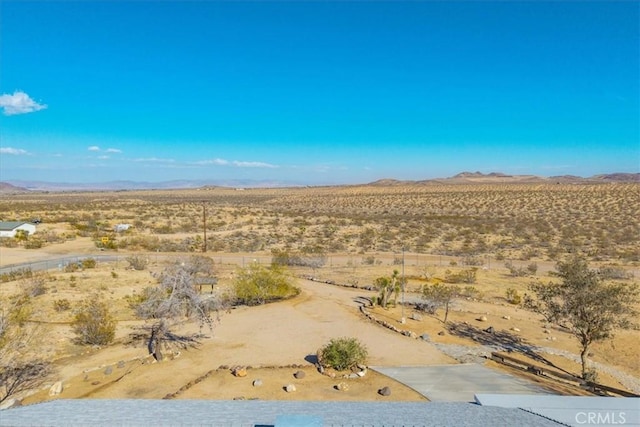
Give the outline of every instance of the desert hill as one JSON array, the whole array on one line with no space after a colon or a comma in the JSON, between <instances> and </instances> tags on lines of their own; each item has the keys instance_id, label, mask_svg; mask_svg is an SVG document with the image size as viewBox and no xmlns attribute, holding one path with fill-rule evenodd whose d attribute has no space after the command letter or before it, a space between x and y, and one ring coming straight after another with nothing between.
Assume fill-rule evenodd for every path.
<instances>
[{"instance_id":1,"label":"desert hill","mask_svg":"<svg viewBox=\"0 0 640 427\"><path fill-rule=\"evenodd\" d=\"M13 180L0 182L0 192L5 194L12 193L40 191L66 192L71 191L107 191L181 189L244 188L273 188L296 187L310 187L302 183L288 182L273 180L252 180L240 179L218 180L204 180L178 180L157 182L118 181L94 183L72 183L37 181L27 181ZM385 178L364 184L338 185L330 185L334 187L361 185L383 187L410 185L465 184L500 184L507 183L521 184L534 183L573 183L578 184L611 182L640 183L640 173L615 173L595 175L587 178L573 175L568 175L544 177L533 175L512 175L499 172L486 173L465 171L450 177L419 180L402 180L391 178Z\"/></svg>"},{"instance_id":2,"label":"desert hill","mask_svg":"<svg viewBox=\"0 0 640 427\"><path fill-rule=\"evenodd\" d=\"M18 186L5 182L0 182L0 194L12 194L19 193L28 192L29 190L23 187Z\"/></svg>"}]
</instances>

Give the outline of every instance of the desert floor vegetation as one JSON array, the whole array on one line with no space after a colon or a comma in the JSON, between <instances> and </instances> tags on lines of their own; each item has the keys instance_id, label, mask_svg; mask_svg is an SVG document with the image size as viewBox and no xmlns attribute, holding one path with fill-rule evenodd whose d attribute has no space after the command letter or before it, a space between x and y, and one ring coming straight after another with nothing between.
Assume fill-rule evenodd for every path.
<instances>
[{"instance_id":1,"label":"desert floor vegetation","mask_svg":"<svg viewBox=\"0 0 640 427\"><path fill-rule=\"evenodd\" d=\"M430 185L369 186L238 190L222 188L172 191L138 191L17 194L0 201L1 220L42 219L36 234L19 239L0 239L0 267L63 257L78 257L78 261L55 264L42 272L27 265L1 271L0 301L28 298L30 310L23 321L39 333L36 344L23 352L33 360L51 367L46 386L60 380L67 384L60 397L125 397L224 398L245 397L274 398L381 399L367 391L391 384L388 379L373 373L364 380L350 385L348 393L337 392L333 378L313 376L312 356L330 340L348 336L361 340L367 349L369 363L422 364L452 363L475 360L496 341L537 348L537 354L567 371L581 375L580 355L574 335L526 307L532 283L559 281L553 274L557 261L579 255L606 280L636 287L640 263L640 222L636 211L640 201L638 184L536 184ZM636 345L640 337L638 329L616 331L612 339L590 344L588 358L597 368L599 383L640 392ZM89 298L108 307L108 318L115 330L104 343L76 339L74 324ZM360 314L356 301L377 302L368 308L373 315L429 341L401 336L373 324ZM281 390L296 369L309 370L306 380L319 386L317 394L302 386L296 395ZM161 337L153 345L197 336L192 346L165 346L161 363L148 352L153 337ZM239 379L230 374L231 367L248 366L249 378L275 382L259 390L246 378ZM256 277L275 280L274 297L265 298L250 280ZM394 398L410 400L422 398L394 383ZM16 396L29 402L53 398L36 386L37 394ZM429 302L430 291L454 289L450 297ZM402 354L387 354L390 340L397 346L408 346ZM251 291L247 300L235 298L242 285ZM195 255L207 261L191 271ZM446 352L463 347L469 356ZM117 224L130 224L126 231L116 231ZM187 283L189 292L177 288Z\"/></svg>"}]
</instances>

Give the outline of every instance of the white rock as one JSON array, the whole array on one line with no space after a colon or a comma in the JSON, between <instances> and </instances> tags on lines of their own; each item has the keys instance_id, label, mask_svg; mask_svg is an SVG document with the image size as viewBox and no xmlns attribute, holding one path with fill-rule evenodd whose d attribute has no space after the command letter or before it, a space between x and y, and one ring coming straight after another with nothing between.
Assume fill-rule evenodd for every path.
<instances>
[{"instance_id":1,"label":"white rock","mask_svg":"<svg viewBox=\"0 0 640 427\"><path fill-rule=\"evenodd\" d=\"M63 390L63 385L62 381L58 381L52 385L49 391L49 395L52 396L59 395Z\"/></svg>"},{"instance_id":2,"label":"white rock","mask_svg":"<svg viewBox=\"0 0 640 427\"><path fill-rule=\"evenodd\" d=\"M288 393L295 392L296 390L296 388L294 384L289 384L285 386L285 391Z\"/></svg>"}]
</instances>

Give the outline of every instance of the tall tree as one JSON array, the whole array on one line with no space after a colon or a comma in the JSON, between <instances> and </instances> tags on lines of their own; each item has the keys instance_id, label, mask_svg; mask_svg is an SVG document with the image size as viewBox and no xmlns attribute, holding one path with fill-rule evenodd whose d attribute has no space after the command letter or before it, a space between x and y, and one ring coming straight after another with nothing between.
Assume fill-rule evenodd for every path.
<instances>
[{"instance_id":1,"label":"tall tree","mask_svg":"<svg viewBox=\"0 0 640 427\"><path fill-rule=\"evenodd\" d=\"M637 314L636 308L639 292L637 284L625 283L608 283L603 280L597 270L590 269L585 259L576 256L566 261L561 261L557 265L555 274L562 280L558 283L535 283L530 286L537 299L527 299L526 304L535 311L541 314L549 321L564 327L578 339L581 350L582 377L586 379L587 371L587 356L592 343L610 339L613 335L616 329L626 329L632 327L634 318Z\"/></svg>"}]
</instances>

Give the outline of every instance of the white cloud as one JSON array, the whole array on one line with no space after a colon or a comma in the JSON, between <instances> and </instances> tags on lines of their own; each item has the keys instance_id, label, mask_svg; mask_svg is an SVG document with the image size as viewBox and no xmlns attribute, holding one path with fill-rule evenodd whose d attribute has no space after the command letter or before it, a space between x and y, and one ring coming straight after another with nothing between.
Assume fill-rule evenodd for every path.
<instances>
[{"instance_id":1,"label":"white cloud","mask_svg":"<svg viewBox=\"0 0 640 427\"><path fill-rule=\"evenodd\" d=\"M102 155L97 157L99 158L97 159L105 160L110 158L110 157L106 155Z\"/></svg>"},{"instance_id":2,"label":"white cloud","mask_svg":"<svg viewBox=\"0 0 640 427\"><path fill-rule=\"evenodd\" d=\"M276 168L279 166L266 163L262 162L246 161L235 161L233 162L232 162L234 166L248 168Z\"/></svg>"},{"instance_id":3,"label":"white cloud","mask_svg":"<svg viewBox=\"0 0 640 427\"><path fill-rule=\"evenodd\" d=\"M22 155L26 155L30 154L26 151L27 150L10 147L0 147L0 152L1 154Z\"/></svg>"},{"instance_id":4,"label":"white cloud","mask_svg":"<svg viewBox=\"0 0 640 427\"><path fill-rule=\"evenodd\" d=\"M132 161L137 162L147 162L166 163L173 163L176 161L173 159L165 159L153 157L149 158L140 158L132 159Z\"/></svg>"},{"instance_id":5,"label":"white cloud","mask_svg":"<svg viewBox=\"0 0 640 427\"><path fill-rule=\"evenodd\" d=\"M263 162L243 161L229 161L224 159L216 158L217 159L207 160L195 162L195 164L202 165L233 166L243 168L278 168L279 166Z\"/></svg>"},{"instance_id":6,"label":"white cloud","mask_svg":"<svg viewBox=\"0 0 640 427\"><path fill-rule=\"evenodd\" d=\"M212 165L226 166L230 164L230 162L224 159L216 158L217 159L199 161L195 162L195 164L200 165L209 165L214 164Z\"/></svg>"},{"instance_id":7,"label":"white cloud","mask_svg":"<svg viewBox=\"0 0 640 427\"><path fill-rule=\"evenodd\" d=\"M28 95L20 90L16 90L12 95L6 94L0 96L0 105L4 110L3 112L5 116L11 116L15 114L21 114L32 113L35 111L43 110L48 107L44 104L39 104Z\"/></svg>"},{"instance_id":8,"label":"white cloud","mask_svg":"<svg viewBox=\"0 0 640 427\"><path fill-rule=\"evenodd\" d=\"M114 148L109 148L105 150L107 153L122 153L122 150Z\"/></svg>"},{"instance_id":9,"label":"white cloud","mask_svg":"<svg viewBox=\"0 0 640 427\"><path fill-rule=\"evenodd\" d=\"M13 115L29 113L48 108L47 105L37 103L25 93L21 91L14 91L13 95L7 94L0 95L0 105L4 110L4 115Z\"/></svg>"},{"instance_id":10,"label":"white cloud","mask_svg":"<svg viewBox=\"0 0 640 427\"><path fill-rule=\"evenodd\" d=\"M89 151L100 151L100 147L96 146L91 146L86 149Z\"/></svg>"}]
</instances>

